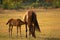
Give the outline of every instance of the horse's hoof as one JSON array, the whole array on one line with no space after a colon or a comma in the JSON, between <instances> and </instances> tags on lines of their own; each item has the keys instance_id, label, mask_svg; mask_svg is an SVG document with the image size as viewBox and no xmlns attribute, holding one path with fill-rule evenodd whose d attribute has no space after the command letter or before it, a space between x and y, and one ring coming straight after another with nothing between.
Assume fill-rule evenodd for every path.
<instances>
[{"instance_id":1,"label":"horse's hoof","mask_svg":"<svg viewBox=\"0 0 60 40\"><path fill-rule=\"evenodd\" d=\"M26 37L27 39L27 36Z\"/></svg>"}]
</instances>

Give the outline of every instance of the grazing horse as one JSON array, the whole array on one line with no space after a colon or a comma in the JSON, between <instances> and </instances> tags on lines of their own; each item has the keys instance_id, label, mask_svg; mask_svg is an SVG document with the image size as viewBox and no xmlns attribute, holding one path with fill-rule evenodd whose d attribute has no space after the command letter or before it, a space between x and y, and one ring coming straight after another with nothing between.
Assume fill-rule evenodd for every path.
<instances>
[{"instance_id":1,"label":"grazing horse","mask_svg":"<svg viewBox=\"0 0 60 40\"><path fill-rule=\"evenodd\" d=\"M35 38L36 38L35 34L35 30L39 31L40 33L40 30L37 19L36 14L34 11L30 10L25 14L24 19L24 21L26 25L26 39L27 37L27 26L28 24L29 31L29 35L31 35Z\"/></svg>"},{"instance_id":2,"label":"grazing horse","mask_svg":"<svg viewBox=\"0 0 60 40\"><path fill-rule=\"evenodd\" d=\"M9 19L7 23L6 24L6 25L9 24L9 36L12 36L12 32L13 26L16 26L17 28L17 37L18 35L18 28L20 28L20 36L21 34L21 25L26 24L20 19Z\"/></svg>"}]
</instances>

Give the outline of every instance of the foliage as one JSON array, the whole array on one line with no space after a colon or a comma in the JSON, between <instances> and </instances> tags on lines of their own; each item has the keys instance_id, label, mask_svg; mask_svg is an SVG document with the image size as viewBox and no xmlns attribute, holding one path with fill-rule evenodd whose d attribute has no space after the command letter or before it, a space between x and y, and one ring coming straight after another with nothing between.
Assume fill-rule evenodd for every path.
<instances>
[{"instance_id":1,"label":"foliage","mask_svg":"<svg viewBox=\"0 0 60 40\"><path fill-rule=\"evenodd\" d=\"M60 0L55 0L53 3L53 7L57 8L60 7Z\"/></svg>"},{"instance_id":2,"label":"foliage","mask_svg":"<svg viewBox=\"0 0 60 40\"><path fill-rule=\"evenodd\" d=\"M45 0L47 1L43 0L3 0L3 4L2 1L0 1L0 5L2 2L2 8L7 9L22 9L32 7L36 8L43 7L47 7L45 8L49 7L60 8L60 0Z\"/></svg>"}]
</instances>

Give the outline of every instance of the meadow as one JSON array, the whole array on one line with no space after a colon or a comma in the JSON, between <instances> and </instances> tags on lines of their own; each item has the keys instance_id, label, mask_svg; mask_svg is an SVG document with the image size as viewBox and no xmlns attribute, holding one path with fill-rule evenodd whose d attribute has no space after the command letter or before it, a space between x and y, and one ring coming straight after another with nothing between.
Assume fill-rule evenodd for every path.
<instances>
[{"instance_id":1,"label":"meadow","mask_svg":"<svg viewBox=\"0 0 60 40\"><path fill-rule=\"evenodd\" d=\"M41 32L37 32L36 30L36 38L34 38L30 36L30 39L28 35L28 38L25 37L25 27L26 26L22 25L22 37L20 37L20 34L18 38L18 39L16 37L16 27L13 28L13 34L11 38L9 38L8 33L8 25L6 25L7 21L12 18L16 19L19 18L22 20L23 20L23 17L26 12L27 11L23 11L13 10L4 10L1 12L0 13L0 40L54 40L60 40L60 9L46 9L48 10L44 9L39 9L35 10L35 11L37 15L37 19L41 30Z\"/></svg>"}]
</instances>

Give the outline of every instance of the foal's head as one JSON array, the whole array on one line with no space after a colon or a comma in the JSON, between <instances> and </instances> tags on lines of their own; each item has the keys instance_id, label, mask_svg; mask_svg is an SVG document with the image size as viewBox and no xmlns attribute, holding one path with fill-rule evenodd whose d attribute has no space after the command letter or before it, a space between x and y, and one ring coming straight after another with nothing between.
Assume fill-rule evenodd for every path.
<instances>
[{"instance_id":1,"label":"foal's head","mask_svg":"<svg viewBox=\"0 0 60 40\"><path fill-rule=\"evenodd\" d=\"M21 25L25 24L25 22L20 19L17 19L17 20L20 24Z\"/></svg>"}]
</instances>

